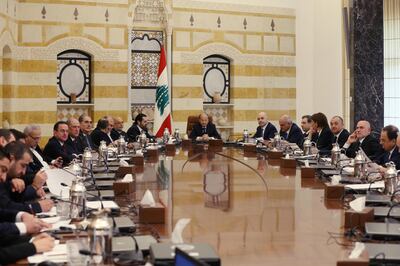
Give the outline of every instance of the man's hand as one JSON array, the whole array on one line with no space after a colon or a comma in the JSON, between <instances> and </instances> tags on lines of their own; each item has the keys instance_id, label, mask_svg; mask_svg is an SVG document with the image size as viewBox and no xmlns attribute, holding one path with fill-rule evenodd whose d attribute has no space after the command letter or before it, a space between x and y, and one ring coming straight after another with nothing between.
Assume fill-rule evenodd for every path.
<instances>
[{"instance_id":1,"label":"man's hand","mask_svg":"<svg viewBox=\"0 0 400 266\"><path fill-rule=\"evenodd\" d=\"M37 189L41 188L45 183L47 179L47 174L43 171L45 170L41 170L37 172L33 180L33 181L32 185Z\"/></svg>"},{"instance_id":2,"label":"man's hand","mask_svg":"<svg viewBox=\"0 0 400 266\"><path fill-rule=\"evenodd\" d=\"M42 221L42 220L35 218L24 222L25 225L27 230L27 234L33 234L38 233L44 228L51 228L51 225Z\"/></svg>"},{"instance_id":3,"label":"man's hand","mask_svg":"<svg viewBox=\"0 0 400 266\"><path fill-rule=\"evenodd\" d=\"M25 190L25 184L24 180L23 180L19 178L13 178L11 181L12 188L12 192L16 192L21 193Z\"/></svg>"},{"instance_id":4,"label":"man's hand","mask_svg":"<svg viewBox=\"0 0 400 266\"><path fill-rule=\"evenodd\" d=\"M58 168L61 168L63 164L63 160L62 157L59 157L57 158L51 162L52 165Z\"/></svg>"},{"instance_id":5,"label":"man's hand","mask_svg":"<svg viewBox=\"0 0 400 266\"><path fill-rule=\"evenodd\" d=\"M42 198L40 199L44 199L46 195L46 193L43 188L40 188L36 190L36 193L37 197Z\"/></svg>"},{"instance_id":6,"label":"man's hand","mask_svg":"<svg viewBox=\"0 0 400 266\"><path fill-rule=\"evenodd\" d=\"M43 199L45 200L40 200L38 201L41 207L42 211L43 212L47 212L51 210L51 209L54 205L53 201L48 199Z\"/></svg>"},{"instance_id":7,"label":"man's hand","mask_svg":"<svg viewBox=\"0 0 400 266\"><path fill-rule=\"evenodd\" d=\"M45 252L50 251L54 248L55 244L55 239L53 238L49 235L44 233L45 234L41 234L33 238L33 243L36 249L37 254L38 253L42 253Z\"/></svg>"},{"instance_id":8,"label":"man's hand","mask_svg":"<svg viewBox=\"0 0 400 266\"><path fill-rule=\"evenodd\" d=\"M354 143L358 140L357 137L355 130L351 135L350 134L346 142L346 143L350 144Z\"/></svg>"},{"instance_id":9,"label":"man's hand","mask_svg":"<svg viewBox=\"0 0 400 266\"><path fill-rule=\"evenodd\" d=\"M209 140L209 138L208 134L203 134L202 136L202 140L207 141Z\"/></svg>"}]
</instances>

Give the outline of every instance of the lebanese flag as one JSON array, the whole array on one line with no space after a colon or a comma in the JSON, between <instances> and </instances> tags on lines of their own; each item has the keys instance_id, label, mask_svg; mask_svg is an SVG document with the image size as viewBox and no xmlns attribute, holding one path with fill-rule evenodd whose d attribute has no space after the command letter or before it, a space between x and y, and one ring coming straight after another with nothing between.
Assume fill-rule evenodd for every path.
<instances>
[{"instance_id":1,"label":"lebanese flag","mask_svg":"<svg viewBox=\"0 0 400 266\"><path fill-rule=\"evenodd\" d=\"M166 63L166 59L164 47L161 47L160 61L159 65L158 74L158 79L156 93L156 98L154 118L154 131L156 137L162 137L165 128L168 128L170 133L172 133L171 114L171 107L169 95L168 80L167 70Z\"/></svg>"}]
</instances>

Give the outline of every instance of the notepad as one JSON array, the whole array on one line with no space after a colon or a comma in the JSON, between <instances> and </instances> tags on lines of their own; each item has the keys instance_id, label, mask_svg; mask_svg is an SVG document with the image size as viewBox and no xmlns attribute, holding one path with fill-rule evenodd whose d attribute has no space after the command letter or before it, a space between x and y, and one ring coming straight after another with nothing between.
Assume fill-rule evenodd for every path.
<instances>
[{"instance_id":1,"label":"notepad","mask_svg":"<svg viewBox=\"0 0 400 266\"><path fill-rule=\"evenodd\" d=\"M112 201L102 201L103 205L104 208L115 209L119 209L119 207L116 202ZM99 201L88 201L86 204L87 207L91 209L100 209L101 207L101 202Z\"/></svg>"}]
</instances>

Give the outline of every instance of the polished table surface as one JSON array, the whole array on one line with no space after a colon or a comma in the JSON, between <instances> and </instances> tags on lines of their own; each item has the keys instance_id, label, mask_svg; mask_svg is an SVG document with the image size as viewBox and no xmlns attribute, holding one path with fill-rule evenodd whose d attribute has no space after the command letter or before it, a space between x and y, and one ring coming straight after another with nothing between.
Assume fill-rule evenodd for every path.
<instances>
[{"instance_id":1,"label":"polished table surface","mask_svg":"<svg viewBox=\"0 0 400 266\"><path fill-rule=\"evenodd\" d=\"M344 213L339 204L324 201L323 185L320 181L311 179L301 179L299 169L281 169L277 160L266 160L264 154L245 154L241 148L225 147L220 151L216 152L209 149L203 152L195 152L179 148L174 156L160 156L159 162L153 163L146 162L143 173L136 173L137 188L151 187L167 206L167 220L165 225L157 227L162 238L170 237L172 227L180 218L190 218L191 222L185 230L183 235L185 242L203 242L211 244L220 256L224 265L335 265L344 248L329 240L329 232L336 233L343 232L342 228Z\"/></svg>"}]
</instances>

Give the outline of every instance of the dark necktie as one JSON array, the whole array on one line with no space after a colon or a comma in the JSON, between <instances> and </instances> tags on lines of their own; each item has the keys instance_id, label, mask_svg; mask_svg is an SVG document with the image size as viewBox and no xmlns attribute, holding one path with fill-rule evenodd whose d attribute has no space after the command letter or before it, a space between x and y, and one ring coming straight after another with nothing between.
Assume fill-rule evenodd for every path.
<instances>
[{"instance_id":1,"label":"dark necktie","mask_svg":"<svg viewBox=\"0 0 400 266\"><path fill-rule=\"evenodd\" d=\"M338 138L336 137L338 136L334 136L333 143L337 143Z\"/></svg>"},{"instance_id":2,"label":"dark necktie","mask_svg":"<svg viewBox=\"0 0 400 266\"><path fill-rule=\"evenodd\" d=\"M288 138L288 133L286 132L284 134L283 132L283 137L286 141Z\"/></svg>"},{"instance_id":3,"label":"dark necktie","mask_svg":"<svg viewBox=\"0 0 400 266\"><path fill-rule=\"evenodd\" d=\"M203 127L202 130L202 134L206 134L207 130L206 132L206 127Z\"/></svg>"},{"instance_id":4,"label":"dark necktie","mask_svg":"<svg viewBox=\"0 0 400 266\"><path fill-rule=\"evenodd\" d=\"M87 148L88 146L91 150L92 148L90 144L90 142L87 135L84 135L87 145Z\"/></svg>"}]
</instances>

